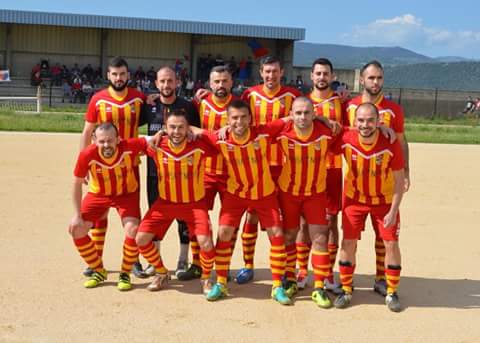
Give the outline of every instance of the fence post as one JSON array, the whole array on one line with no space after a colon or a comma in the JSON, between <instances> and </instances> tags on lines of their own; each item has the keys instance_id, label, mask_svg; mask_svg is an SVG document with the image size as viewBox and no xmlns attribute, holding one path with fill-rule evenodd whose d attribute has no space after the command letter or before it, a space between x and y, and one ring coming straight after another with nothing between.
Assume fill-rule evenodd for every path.
<instances>
[{"instance_id":1,"label":"fence post","mask_svg":"<svg viewBox=\"0 0 480 343\"><path fill-rule=\"evenodd\" d=\"M400 88L399 90L398 103L400 105L401 105L402 97L402 89L404 88Z\"/></svg>"},{"instance_id":2,"label":"fence post","mask_svg":"<svg viewBox=\"0 0 480 343\"><path fill-rule=\"evenodd\" d=\"M438 88L435 88L434 99L434 105L432 114L431 119L433 119L437 114L437 108L438 92Z\"/></svg>"},{"instance_id":3,"label":"fence post","mask_svg":"<svg viewBox=\"0 0 480 343\"><path fill-rule=\"evenodd\" d=\"M41 113L41 85L39 85L37 89L37 93L36 95L37 99L36 103L37 101L36 107L37 113Z\"/></svg>"}]
</instances>

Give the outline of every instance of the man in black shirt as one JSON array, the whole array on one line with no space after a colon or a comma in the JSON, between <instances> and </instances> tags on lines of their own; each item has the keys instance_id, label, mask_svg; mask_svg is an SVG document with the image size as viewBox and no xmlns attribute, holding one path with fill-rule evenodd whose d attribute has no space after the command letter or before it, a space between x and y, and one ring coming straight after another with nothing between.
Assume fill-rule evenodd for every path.
<instances>
[{"instance_id":1,"label":"man in black shirt","mask_svg":"<svg viewBox=\"0 0 480 343\"><path fill-rule=\"evenodd\" d=\"M155 99L153 105L147 104L144 112L142 116L140 125L147 123L148 136L154 135L160 130L164 128L166 114L174 110L184 110L189 124L198 127L200 126L199 114L193 104L183 98L176 96L176 89L178 82L174 69L170 67L161 67L157 73L156 86L159 91L159 96ZM184 221L177 221L180 241L180 254L177 266L176 275L179 280L187 280L201 277L201 267L193 264L188 268L188 258L189 240L188 229ZM158 182L157 171L154 160L149 157L147 164L147 190L149 206L153 204L158 197ZM150 267L145 270L148 272Z\"/></svg>"}]
</instances>

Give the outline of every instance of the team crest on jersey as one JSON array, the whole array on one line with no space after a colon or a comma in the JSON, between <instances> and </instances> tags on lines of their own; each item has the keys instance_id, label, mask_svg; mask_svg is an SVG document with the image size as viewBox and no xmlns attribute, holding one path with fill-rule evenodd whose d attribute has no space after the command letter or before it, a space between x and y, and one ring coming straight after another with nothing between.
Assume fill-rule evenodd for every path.
<instances>
[{"instance_id":1,"label":"team crest on jersey","mask_svg":"<svg viewBox=\"0 0 480 343\"><path fill-rule=\"evenodd\" d=\"M288 143L288 148L290 149L294 149L295 148L295 144L293 143Z\"/></svg>"},{"instance_id":2,"label":"team crest on jersey","mask_svg":"<svg viewBox=\"0 0 480 343\"><path fill-rule=\"evenodd\" d=\"M357 155L352 154L351 159L354 161L358 160L357 159Z\"/></svg>"},{"instance_id":3,"label":"team crest on jersey","mask_svg":"<svg viewBox=\"0 0 480 343\"><path fill-rule=\"evenodd\" d=\"M259 150L260 148L260 143L258 141L254 141L253 144L253 146L255 150Z\"/></svg>"},{"instance_id":4,"label":"team crest on jersey","mask_svg":"<svg viewBox=\"0 0 480 343\"><path fill-rule=\"evenodd\" d=\"M320 151L321 149L321 144L320 142L316 142L314 146L315 150Z\"/></svg>"},{"instance_id":5,"label":"team crest on jersey","mask_svg":"<svg viewBox=\"0 0 480 343\"><path fill-rule=\"evenodd\" d=\"M168 157L163 157L162 160L163 165L164 164L168 164Z\"/></svg>"},{"instance_id":6,"label":"team crest on jersey","mask_svg":"<svg viewBox=\"0 0 480 343\"><path fill-rule=\"evenodd\" d=\"M107 113L111 113L112 111L112 107L110 106L106 106L105 110Z\"/></svg>"},{"instance_id":7,"label":"team crest on jersey","mask_svg":"<svg viewBox=\"0 0 480 343\"><path fill-rule=\"evenodd\" d=\"M381 165L383 162L384 157L383 154L381 155L376 155L375 160L375 161L377 165Z\"/></svg>"},{"instance_id":8,"label":"team crest on jersey","mask_svg":"<svg viewBox=\"0 0 480 343\"><path fill-rule=\"evenodd\" d=\"M187 159L187 163L189 166L193 166L193 156L189 156L185 159Z\"/></svg>"},{"instance_id":9,"label":"team crest on jersey","mask_svg":"<svg viewBox=\"0 0 480 343\"><path fill-rule=\"evenodd\" d=\"M102 174L102 168L98 167L96 169L96 173L98 174Z\"/></svg>"}]
</instances>

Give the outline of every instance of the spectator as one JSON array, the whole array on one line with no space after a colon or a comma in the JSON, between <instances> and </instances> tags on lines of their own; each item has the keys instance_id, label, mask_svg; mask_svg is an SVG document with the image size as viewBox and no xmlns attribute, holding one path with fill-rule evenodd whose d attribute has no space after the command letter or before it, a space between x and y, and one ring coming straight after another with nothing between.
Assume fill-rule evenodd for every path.
<instances>
[{"instance_id":1,"label":"spectator","mask_svg":"<svg viewBox=\"0 0 480 343\"><path fill-rule=\"evenodd\" d=\"M82 79L83 77L90 81L94 80L93 79L94 73L93 67L90 65L92 64L86 64L88 65L84 67L81 74L82 74Z\"/></svg>"},{"instance_id":2,"label":"spectator","mask_svg":"<svg viewBox=\"0 0 480 343\"><path fill-rule=\"evenodd\" d=\"M69 83L67 79L63 79L62 90L63 91L62 102L63 103L65 102L65 98L70 104L72 102L72 98L71 100L72 94L72 88Z\"/></svg>"},{"instance_id":3,"label":"spectator","mask_svg":"<svg viewBox=\"0 0 480 343\"><path fill-rule=\"evenodd\" d=\"M80 74L80 69L78 65L78 63L75 63L71 70L72 77L73 76L81 75Z\"/></svg>"},{"instance_id":4,"label":"spectator","mask_svg":"<svg viewBox=\"0 0 480 343\"><path fill-rule=\"evenodd\" d=\"M192 79L188 78L187 79L185 89L186 90L185 93L186 98L192 99L191 98L193 97L194 81Z\"/></svg>"},{"instance_id":5,"label":"spectator","mask_svg":"<svg viewBox=\"0 0 480 343\"><path fill-rule=\"evenodd\" d=\"M40 75L42 79L50 77L50 69L48 60L44 59L43 59L40 64Z\"/></svg>"},{"instance_id":6,"label":"spectator","mask_svg":"<svg viewBox=\"0 0 480 343\"><path fill-rule=\"evenodd\" d=\"M93 93L93 88L90 82L91 81L86 80L82 85L81 98L82 103L86 103L90 98Z\"/></svg>"},{"instance_id":7,"label":"spectator","mask_svg":"<svg viewBox=\"0 0 480 343\"><path fill-rule=\"evenodd\" d=\"M146 74L145 73L142 66L138 66L138 67L134 74L134 78L137 82L137 84L140 84L143 79L144 79Z\"/></svg>"},{"instance_id":8,"label":"spectator","mask_svg":"<svg viewBox=\"0 0 480 343\"><path fill-rule=\"evenodd\" d=\"M156 72L153 66L151 66L151 68L146 72L147 76L150 81L150 83L152 86L155 82L156 78Z\"/></svg>"},{"instance_id":9,"label":"spectator","mask_svg":"<svg viewBox=\"0 0 480 343\"><path fill-rule=\"evenodd\" d=\"M63 83L61 82L62 78L62 68L61 68L59 63L57 63L51 68L50 72L52 77L52 80L55 85L55 86L59 86Z\"/></svg>"},{"instance_id":10,"label":"spectator","mask_svg":"<svg viewBox=\"0 0 480 343\"><path fill-rule=\"evenodd\" d=\"M83 95L82 94L82 81L80 77L79 75L75 76L72 85L72 89L73 103L80 102L81 99Z\"/></svg>"}]
</instances>

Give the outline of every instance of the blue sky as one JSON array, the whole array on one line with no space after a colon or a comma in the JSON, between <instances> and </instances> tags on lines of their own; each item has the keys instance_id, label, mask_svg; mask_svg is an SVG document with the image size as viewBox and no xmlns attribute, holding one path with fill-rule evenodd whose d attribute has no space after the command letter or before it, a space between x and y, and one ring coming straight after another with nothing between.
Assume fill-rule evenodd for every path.
<instances>
[{"instance_id":1,"label":"blue sky","mask_svg":"<svg viewBox=\"0 0 480 343\"><path fill-rule=\"evenodd\" d=\"M109 0L93 1L84 0L46 1L19 0L0 5L1 9L11 9L122 16L142 17L231 23L295 27L306 28L306 42L327 43L361 46L401 46L432 57L443 56L459 56L480 59L480 20L478 13L478 2L458 0L443 3L439 1L412 1L408 0L383 2L362 0L350 1L266 1L254 0L222 1L193 1L189 0L169 1L113 1Z\"/></svg>"}]
</instances>

